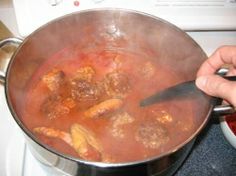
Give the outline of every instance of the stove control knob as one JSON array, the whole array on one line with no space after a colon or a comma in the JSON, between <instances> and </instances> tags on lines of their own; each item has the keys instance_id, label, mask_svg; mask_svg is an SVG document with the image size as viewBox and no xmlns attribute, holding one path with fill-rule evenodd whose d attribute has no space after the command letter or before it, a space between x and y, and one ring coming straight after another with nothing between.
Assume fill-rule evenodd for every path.
<instances>
[{"instance_id":1,"label":"stove control knob","mask_svg":"<svg viewBox=\"0 0 236 176\"><path fill-rule=\"evenodd\" d=\"M56 6L60 4L63 0L48 0L48 3L52 6Z\"/></svg>"},{"instance_id":2,"label":"stove control knob","mask_svg":"<svg viewBox=\"0 0 236 176\"><path fill-rule=\"evenodd\" d=\"M104 1L105 0L92 0L93 2L97 4L98 3L100 3Z\"/></svg>"}]
</instances>

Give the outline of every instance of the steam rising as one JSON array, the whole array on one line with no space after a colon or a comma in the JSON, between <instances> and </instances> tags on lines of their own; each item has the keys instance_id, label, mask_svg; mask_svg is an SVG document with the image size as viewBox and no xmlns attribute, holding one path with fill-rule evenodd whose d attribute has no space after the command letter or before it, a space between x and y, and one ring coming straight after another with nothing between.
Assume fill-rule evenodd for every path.
<instances>
[{"instance_id":1,"label":"steam rising","mask_svg":"<svg viewBox=\"0 0 236 176\"><path fill-rule=\"evenodd\" d=\"M17 107L17 104L22 101L21 94L25 91L27 84L31 79L33 75L40 65L57 52L65 48L76 45L76 49L81 51L88 49L104 50L106 47L114 50L121 49L131 52L139 53L153 60L159 64L170 68L172 73L177 75L184 80L193 79L200 63L205 59L205 55L195 43L183 32L168 24L153 18L142 15L119 11L90 11L66 16L50 23L39 29L27 38L16 55L14 61L11 66L11 71L9 79L9 87L13 104Z\"/></svg>"}]
</instances>

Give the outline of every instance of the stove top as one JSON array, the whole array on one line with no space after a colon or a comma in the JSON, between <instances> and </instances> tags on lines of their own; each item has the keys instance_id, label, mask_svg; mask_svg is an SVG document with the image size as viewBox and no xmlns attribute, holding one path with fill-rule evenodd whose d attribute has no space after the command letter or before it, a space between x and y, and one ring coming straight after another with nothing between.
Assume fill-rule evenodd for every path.
<instances>
[{"instance_id":1,"label":"stove top","mask_svg":"<svg viewBox=\"0 0 236 176\"><path fill-rule=\"evenodd\" d=\"M201 175L208 176L231 176L236 175L236 150L225 140L220 128L218 119L212 119L198 137L193 148L183 164L173 176L197 176ZM25 143L24 137L21 131L13 119L8 109L5 97L4 86L0 84L0 132L1 136L0 149L0 171L1 175L8 176L53 176L53 173L47 173L42 168L38 161L33 157ZM231 33L229 41L223 42L227 37L226 33L221 33L220 38L218 33L205 33L195 36L197 40L200 36L206 40L208 36L208 44L213 40L210 40L216 36L218 41L217 46L221 43L227 44L227 42L236 44L236 38L231 37L236 35L236 33ZM205 51L211 49L208 45L203 45ZM4 33L0 30L0 34ZM0 28L3 26L0 23Z\"/></svg>"},{"instance_id":2,"label":"stove top","mask_svg":"<svg viewBox=\"0 0 236 176\"><path fill-rule=\"evenodd\" d=\"M231 30L236 29L236 0L137 0L88 0L19 0L13 0L19 32L21 36L26 36L37 28L53 19L69 13L94 8L102 8L106 7L119 8L126 8L148 13L162 18L172 23L185 30Z\"/></svg>"}]
</instances>

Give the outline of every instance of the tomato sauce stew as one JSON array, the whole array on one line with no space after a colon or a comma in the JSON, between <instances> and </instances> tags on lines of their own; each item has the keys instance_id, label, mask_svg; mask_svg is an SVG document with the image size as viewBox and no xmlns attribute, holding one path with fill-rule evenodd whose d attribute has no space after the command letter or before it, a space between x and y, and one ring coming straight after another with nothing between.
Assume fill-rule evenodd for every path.
<instances>
[{"instance_id":1,"label":"tomato sauce stew","mask_svg":"<svg viewBox=\"0 0 236 176\"><path fill-rule=\"evenodd\" d=\"M110 163L130 162L145 159L159 155L170 150L175 146L186 140L194 131L194 123L192 106L190 100L172 101L145 107L139 107L139 102L150 95L181 80L168 66L160 65L156 59L138 53L119 50L105 49L101 51L95 50L80 51L74 46L62 50L51 57L36 71L30 83L28 84L25 99L24 110L22 120L28 129L43 143L57 151L70 156L86 160ZM182 112L180 106L186 106L184 112Z\"/></svg>"}]
</instances>

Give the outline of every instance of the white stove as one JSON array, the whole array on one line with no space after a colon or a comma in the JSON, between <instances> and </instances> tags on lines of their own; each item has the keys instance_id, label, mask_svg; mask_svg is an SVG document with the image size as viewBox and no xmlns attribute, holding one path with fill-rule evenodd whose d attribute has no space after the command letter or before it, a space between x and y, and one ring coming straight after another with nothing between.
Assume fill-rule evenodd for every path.
<instances>
[{"instance_id":1,"label":"white stove","mask_svg":"<svg viewBox=\"0 0 236 176\"><path fill-rule=\"evenodd\" d=\"M18 30L18 35L21 37L25 37L42 25L43 25L51 20L67 14L82 10L94 8L112 7L117 8L127 8L142 11L164 19L174 24L189 33L199 44L203 48L207 54L211 54L218 46L225 44L235 44L236 32L236 0L137 0L71 0L13 0L14 10L16 15L16 19Z\"/></svg>"},{"instance_id":2,"label":"white stove","mask_svg":"<svg viewBox=\"0 0 236 176\"><path fill-rule=\"evenodd\" d=\"M69 0L13 0L14 4L19 31L22 36L26 36L40 26L55 18L69 13L92 8L110 7L121 8L125 8L137 10L158 16L176 25L185 30L229 30L236 29L236 0L137 0Z\"/></svg>"},{"instance_id":3,"label":"white stove","mask_svg":"<svg viewBox=\"0 0 236 176\"><path fill-rule=\"evenodd\" d=\"M24 38L40 26L57 17L73 12L92 8L111 7L126 8L143 11L162 18L170 22L187 31L190 36L202 47L205 52L209 55L217 48L222 45L236 45L236 0L137 0L139 1L131 0L13 0L13 5L5 6L0 7L0 19L16 36ZM21 131L12 118L6 103L4 92L4 87L0 85L0 156L0 175L9 176L52 176L52 173L47 173L42 169L40 165L31 154L28 149Z\"/></svg>"}]
</instances>

